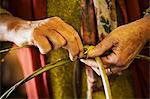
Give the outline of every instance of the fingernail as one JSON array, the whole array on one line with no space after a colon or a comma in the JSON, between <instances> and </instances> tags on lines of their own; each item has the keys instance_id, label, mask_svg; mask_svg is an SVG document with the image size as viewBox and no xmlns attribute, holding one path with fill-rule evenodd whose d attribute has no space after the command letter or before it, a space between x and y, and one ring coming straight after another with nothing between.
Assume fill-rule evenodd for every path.
<instances>
[{"instance_id":1,"label":"fingernail","mask_svg":"<svg viewBox=\"0 0 150 99\"><path fill-rule=\"evenodd\" d=\"M84 59L80 59L80 61L84 63L85 62Z\"/></svg>"},{"instance_id":2,"label":"fingernail","mask_svg":"<svg viewBox=\"0 0 150 99\"><path fill-rule=\"evenodd\" d=\"M83 52L81 52L80 51L79 58L86 58L86 54L85 56Z\"/></svg>"},{"instance_id":3,"label":"fingernail","mask_svg":"<svg viewBox=\"0 0 150 99\"><path fill-rule=\"evenodd\" d=\"M73 56L70 54L69 53L69 57L71 61L73 61L77 60L78 56Z\"/></svg>"}]
</instances>

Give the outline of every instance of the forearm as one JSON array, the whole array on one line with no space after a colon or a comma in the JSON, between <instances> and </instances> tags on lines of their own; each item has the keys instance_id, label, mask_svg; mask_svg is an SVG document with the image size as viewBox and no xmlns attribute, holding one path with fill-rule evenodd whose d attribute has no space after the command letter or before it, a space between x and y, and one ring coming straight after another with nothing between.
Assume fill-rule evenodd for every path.
<instances>
[{"instance_id":1,"label":"forearm","mask_svg":"<svg viewBox=\"0 0 150 99\"><path fill-rule=\"evenodd\" d=\"M150 16L146 16L146 17L140 19L136 21L135 22L135 27L136 25L139 29L138 28L139 32L139 36L140 34L141 36L142 37L146 40L144 41L149 41L150 39Z\"/></svg>"},{"instance_id":2,"label":"forearm","mask_svg":"<svg viewBox=\"0 0 150 99\"><path fill-rule=\"evenodd\" d=\"M15 32L15 31L19 26L21 24L27 22L19 18L9 15L5 14L1 14L0 17L0 33L1 37L0 35L0 41L13 41L14 37L15 36L13 32Z\"/></svg>"}]
</instances>

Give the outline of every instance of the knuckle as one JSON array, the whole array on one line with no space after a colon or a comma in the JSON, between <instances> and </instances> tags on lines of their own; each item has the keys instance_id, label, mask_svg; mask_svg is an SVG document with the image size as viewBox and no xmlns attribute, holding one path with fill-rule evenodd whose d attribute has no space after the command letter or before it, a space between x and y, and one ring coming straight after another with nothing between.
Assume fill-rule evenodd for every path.
<instances>
[{"instance_id":1,"label":"knuckle","mask_svg":"<svg viewBox=\"0 0 150 99\"><path fill-rule=\"evenodd\" d=\"M102 43L100 43L95 47L99 48L103 48L104 47Z\"/></svg>"},{"instance_id":2,"label":"knuckle","mask_svg":"<svg viewBox=\"0 0 150 99\"><path fill-rule=\"evenodd\" d=\"M122 66L126 65L126 62L120 57L118 57L116 63L117 66Z\"/></svg>"},{"instance_id":3,"label":"knuckle","mask_svg":"<svg viewBox=\"0 0 150 99\"><path fill-rule=\"evenodd\" d=\"M63 39L62 42L62 46L66 45L67 41Z\"/></svg>"},{"instance_id":4,"label":"knuckle","mask_svg":"<svg viewBox=\"0 0 150 99\"><path fill-rule=\"evenodd\" d=\"M114 61L114 64L118 65L119 61L119 58L117 56Z\"/></svg>"},{"instance_id":5,"label":"knuckle","mask_svg":"<svg viewBox=\"0 0 150 99\"><path fill-rule=\"evenodd\" d=\"M65 41L67 40L62 39L59 43L58 41L57 47L58 45L58 48L65 46L67 42Z\"/></svg>"},{"instance_id":6,"label":"knuckle","mask_svg":"<svg viewBox=\"0 0 150 99\"><path fill-rule=\"evenodd\" d=\"M77 43L75 38L76 37L72 36L69 41L73 44L73 43Z\"/></svg>"},{"instance_id":7,"label":"knuckle","mask_svg":"<svg viewBox=\"0 0 150 99\"><path fill-rule=\"evenodd\" d=\"M56 29L62 27L62 23L65 23L62 19L56 16L57 17L53 17L48 20L49 27L50 25L51 27L52 28Z\"/></svg>"},{"instance_id":8,"label":"knuckle","mask_svg":"<svg viewBox=\"0 0 150 99\"><path fill-rule=\"evenodd\" d=\"M51 18L50 19L54 21L61 22L62 20L62 19L56 16Z\"/></svg>"},{"instance_id":9,"label":"knuckle","mask_svg":"<svg viewBox=\"0 0 150 99\"><path fill-rule=\"evenodd\" d=\"M57 16L54 16L56 17L52 17L57 20L61 20L61 18Z\"/></svg>"}]
</instances>

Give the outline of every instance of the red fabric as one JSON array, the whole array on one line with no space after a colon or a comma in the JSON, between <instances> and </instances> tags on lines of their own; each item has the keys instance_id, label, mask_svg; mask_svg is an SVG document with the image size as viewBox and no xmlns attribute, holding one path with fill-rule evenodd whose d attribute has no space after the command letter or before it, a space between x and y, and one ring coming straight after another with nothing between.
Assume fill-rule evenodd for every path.
<instances>
[{"instance_id":1,"label":"red fabric","mask_svg":"<svg viewBox=\"0 0 150 99\"><path fill-rule=\"evenodd\" d=\"M141 15L139 4L138 0L125 0L126 4L127 12L129 22L134 21L138 19L140 19Z\"/></svg>"},{"instance_id":2,"label":"red fabric","mask_svg":"<svg viewBox=\"0 0 150 99\"><path fill-rule=\"evenodd\" d=\"M41 19L47 18L46 17L46 0L32 0L33 6L33 12L34 20Z\"/></svg>"},{"instance_id":3,"label":"red fabric","mask_svg":"<svg viewBox=\"0 0 150 99\"><path fill-rule=\"evenodd\" d=\"M9 11L15 16L25 19L32 20L42 19L46 18L46 0L0 0L0 2L1 6Z\"/></svg>"},{"instance_id":4,"label":"red fabric","mask_svg":"<svg viewBox=\"0 0 150 99\"><path fill-rule=\"evenodd\" d=\"M32 58L33 57L29 56L31 55L26 53L30 53L30 49L22 49L18 51L18 55L19 57L22 53L22 56L18 58L20 58L20 63L21 61L22 68L24 75L24 77L26 77L32 73L34 71L32 67L32 64L26 64L29 63L30 60L31 62ZM26 89L28 97L28 98L32 99L33 97L37 97L38 96L37 89L35 81L35 79L34 79L30 80L30 81L26 83ZM28 95L31 93L30 92L31 90L32 94L33 95ZM27 54L24 54L25 53Z\"/></svg>"},{"instance_id":5,"label":"red fabric","mask_svg":"<svg viewBox=\"0 0 150 99\"><path fill-rule=\"evenodd\" d=\"M2 7L3 7L13 14L15 16L25 19L32 20L33 18L32 3L31 1L33 0L2 0Z\"/></svg>"},{"instance_id":6,"label":"red fabric","mask_svg":"<svg viewBox=\"0 0 150 99\"><path fill-rule=\"evenodd\" d=\"M0 0L0 5L2 5L2 1Z\"/></svg>"},{"instance_id":7,"label":"red fabric","mask_svg":"<svg viewBox=\"0 0 150 99\"><path fill-rule=\"evenodd\" d=\"M127 9L126 8L125 1L123 0L118 0L118 4L119 4L122 15L123 19L123 23L125 24L129 23L128 22Z\"/></svg>"},{"instance_id":8,"label":"red fabric","mask_svg":"<svg viewBox=\"0 0 150 99\"><path fill-rule=\"evenodd\" d=\"M46 18L46 0L1 0L0 2L2 6L3 7L7 9L9 11L15 16L25 19L29 20L33 20ZM40 54L38 50L34 48L23 48L19 50L18 51L18 56L20 60L22 67L23 72L25 77L26 77L32 73L37 69L45 65L44 56ZM47 82L46 77L46 73L43 74L26 83L26 87L27 95L28 99L32 99L47 98L49 97L48 92Z\"/></svg>"},{"instance_id":9,"label":"red fabric","mask_svg":"<svg viewBox=\"0 0 150 99\"><path fill-rule=\"evenodd\" d=\"M20 60L22 67L25 78L26 77L33 73L36 70L42 66L46 65L45 64L44 60L44 56L40 54L38 50L34 48L23 48L19 50L18 51L18 56ZM28 99L32 99L47 98L49 97L48 92L47 82L46 77L46 73L43 73L43 74L36 77L32 80L26 83L26 88Z\"/></svg>"}]
</instances>

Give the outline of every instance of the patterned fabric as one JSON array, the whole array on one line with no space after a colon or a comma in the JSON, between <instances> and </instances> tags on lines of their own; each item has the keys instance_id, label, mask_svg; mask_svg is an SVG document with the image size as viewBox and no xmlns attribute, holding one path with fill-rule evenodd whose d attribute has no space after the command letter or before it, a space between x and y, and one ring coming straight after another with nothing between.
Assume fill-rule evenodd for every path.
<instances>
[{"instance_id":1,"label":"patterned fabric","mask_svg":"<svg viewBox=\"0 0 150 99\"><path fill-rule=\"evenodd\" d=\"M106 35L105 36L109 33L114 29L117 27L117 20L116 13L115 4L115 0L94 0L95 12L96 12L97 26L99 39L100 37L101 39L102 35Z\"/></svg>"},{"instance_id":2,"label":"patterned fabric","mask_svg":"<svg viewBox=\"0 0 150 99\"><path fill-rule=\"evenodd\" d=\"M86 34L84 44L96 44L96 41L92 39L95 38L98 29L99 37L100 39L103 32L104 36L105 35L117 27L117 22L115 4L115 0L94 0L95 12L92 9L93 6L91 0L56 0L47 0L47 13L48 17L57 16L61 18L66 22L71 25L83 36L83 32L85 36ZM49 71L49 75L48 78L50 82L49 81L49 86L50 90L52 90L51 96L54 98L59 99L74 98L74 86L72 82L74 80L73 76L75 63L68 63L66 69L66 66L59 67ZM112 94L114 99L123 98L133 98L134 96L132 85L132 82L130 78L130 72L128 71L124 71L126 72L122 75L118 77L113 81L112 90ZM79 98L86 98L87 84L85 72L85 68L77 65L78 69L79 67L79 73L80 71L83 73L80 73L82 77L78 82L81 85L79 91ZM67 52L61 49L60 49L47 54L47 63L50 63L55 61L63 56L67 57ZM97 81L96 83L95 83L98 87L92 95L94 99L104 99L105 96L103 92L99 90L100 86L102 86L100 82L99 78L95 73L94 75ZM93 28L89 27L91 26L95 27ZM81 9L80 6L80 2L81 4ZM92 16L96 18L92 18L92 17ZM85 6L88 5L89 3L89 6ZM96 15L91 15L94 14ZM97 30L96 28L97 25Z\"/></svg>"},{"instance_id":3,"label":"patterned fabric","mask_svg":"<svg viewBox=\"0 0 150 99\"><path fill-rule=\"evenodd\" d=\"M81 5L81 20L82 24L81 29L82 39L85 45L87 45L85 44L92 45L90 44L95 45L96 43L97 32L96 25L96 21L94 7L93 0L82 0Z\"/></svg>"},{"instance_id":4,"label":"patterned fabric","mask_svg":"<svg viewBox=\"0 0 150 99\"><path fill-rule=\"evenodd\" d=\"M82 23L81 30L81 36L84 43L84 45L96 45L97 38L96 40L97 34L95 13L94 7L93 0L82 0L81 3L81 25ZM87 99L91 99L93 91L94 83L96 79L95 79L93 70L89 67L90 66L85 65L86 74L87 78Z\"/></svg>"},{"instance_id":5,"label":"patterned fabric","mask_svg":"<svg viewBox=\"0 0 150 99\"><path fill-rule=\"evenodd\" d=\"M64 64L68 66L62 66L58 68L56 68L50 71L47 77L49 81L49 88L51 92L50 95L51 96L54 98L59 99L68 99L76 97L74 95L73 89L74 91L73 80L74 80L73 75L75 63L70 63L68 64ZM80 1L82 0L56 0L47 0L47 13L48 17L57 16L61 17L64 20L71 25L80 33L81 23L80 18ZM101 37L102 33L105 35L115 28L116 28L117 24L116 20L115 7L114 2L110 2L110 0L98 0L96 1L94 0L95 12L96 13L97 27L99 35L99 39ZM133 92L129 89L131 86L131 85L128 78L130 77L126 74L119 77L113 82L114 84L112 87L113 98L129 98L133 96ZM47 54L47 63L51 63L59 59L64 57L64 58L68 57L68 55L67 51L63 49L58 49L60 50L52 51L53 52ZM86 98L86 78L84 74L82 78L82 87L78 90L81 90L80 97L82 98ZM104 93L101 91L100 93L99 90L96 92L94 92L93 97L96 99L104 98ZM102 8L107 8L102 10L105 13L101 13L101 7ZM87 30L90 31L87 33L90 33L91 30ZM83 70L81 71L85 73L85 71ZM99 79L100 78L96 76L96 78L98 78ZM90 12L89 14L86 15L90 15ZM5 12L4 10L3 14ZM130 86L129 87L129 88L126 87ZM89 1L91 0L86 0Z\"/></svg>"},{"instance_id":6,"label":"patterned fabric","mask_svg":"<svg viewBox=\"0 0 150 99\"><path fill-rule=\"evenodd\" d=\"M81 5L81 19L82 25L81 32L84 43L85 44L90 44L94 45L98 43L100 40L114 29L117 28L117 22L116 9L115 0L87 0L82 0ZM118 77L110 77L110 81L112 81L112 85L111 87L113 98L117 98L115 99L129 97L134 97L133 93L132 82L129 81L133 81L131 79L130 72L127 69L122 76ZM87 73L87 78L88 82L89 82L88 78L89 78L95 81L94 84L94 86L92 86L92 84L93 83L88 83L88 94L87 97L91 97L91 94L94 99L103 98L105 97L102 90L103 90L101 81L100 81L99 77L95 76L93 77L91 73ZM98 35L99 40L95 40ZM91 85L94 89L90 89ZM93 91L95 93L89 93L89 92ZM93 6L93 1L94 1L94 9ZM92 72L89 70L88 70L88 71ZM120 85L121 87L121 88L119 87ZM87 68L86 69L87 71ZM120 83L121 82L123 83ZM129 93L126 93L127 92Z\"/></svg>"}]
</instances>

